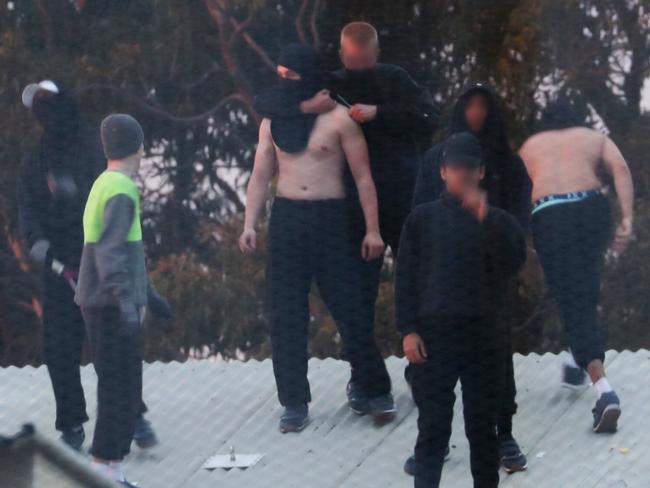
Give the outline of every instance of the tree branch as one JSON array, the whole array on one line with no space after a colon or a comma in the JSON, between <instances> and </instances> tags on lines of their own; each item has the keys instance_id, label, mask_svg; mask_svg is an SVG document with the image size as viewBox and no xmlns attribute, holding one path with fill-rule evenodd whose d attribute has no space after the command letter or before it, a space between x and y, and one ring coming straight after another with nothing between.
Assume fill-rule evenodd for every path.
<instances>
[{"instance_id":1,"label":"tree branch","mask_svg":"<svg viewBox=\"0 0 650 488\"><path fill-rule=\"evenodd\" d=\"M245 212L245 206L242 202L238 192L234 189L226 182L220 177L213 173L211 178L217 185L226 195L227 201L234 204L238 212Z\"/></svg>"},{"instance_id":2,"label":"tree branch","mask_svg":"<svg viewBox=\"0 0 650 488\"><path fill-rule=\"evenodd\" d=\"M263 48L247 33L243 31L242 37L247 44L260 58L265 65L275 72L276 66L275 62L274 62ZM237 25L236 20L231 18L231 23L233 26Z\"/></svg>"},{"instance_id":3,"label":"tree branch","mask_svg":"<svg viewBox=\"0 0 650 488\"><path fill-rule=\"evenodd\" d=\"M313 8L310 19L310 25L314 48L318 49L320 46L320 38L319 31L317 26L317 22L321 9L321 0L315 0Z\"/></svg>"},{"instance_id":4,"label":"tree branch","mask_svg":"<svg viewBox=\"0 0 650 488\"><path fill-rule=\"evenodd\" d=\"M189 116L182 116L174 114L160 107L152 105L143 101L143 98L121 88L108 84L96 83L84 86L76 90L76 94L94 90L106 90L120 95L129 100L143 110L169 121L180 124L190 125L202 122L222 109L229 103L237 101L241 103L247 107L251 113L255 112L244 96L238 93L234 93L222 99L218 104L202 113Z\"/></svg>"},{"instance_id":5,"label":"tree branch","mask_svg":"<svg viewBox=\"0 0 650 488\"><path fill-rule=\"evenodd\" d=\"M254 12L252 8L250 8L248 17L241 23L237 23L236 20L230 17L231 22L235 28L234 32L232 33L228 42L228 49L232 50L236 42L241 36L241 35L245 30L252 22L254 18Z\"/></svg>"},{"instance_id":6,"label":"tree branch","mask_svg":"<svg viewBox=\"0 0 650 488\"><path fill-rule=\"evenodd\" d=\"M303 19L306 13L307 9L309 5L309 0L302 0L300 8L295 21L295 26L298 37L301 43L308 44L308 40L302 25Z\"/></svg>"}]
</instances>

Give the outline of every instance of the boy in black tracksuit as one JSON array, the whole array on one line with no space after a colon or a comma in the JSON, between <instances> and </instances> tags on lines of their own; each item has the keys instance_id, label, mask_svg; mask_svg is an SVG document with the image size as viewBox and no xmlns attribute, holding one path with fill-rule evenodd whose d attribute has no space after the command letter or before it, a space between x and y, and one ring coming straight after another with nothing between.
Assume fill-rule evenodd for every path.
<instances>
[{"instance_id":1,"label":"boy in black tracksuit","mask_svg":"<svg viewBox=\"0 0 650 488\"><path fill-rule=\"evenodd\" d=\"M514 216L526 232L529 225L531 210L531 183L522 160L510 147L498 100L492 89L483 83L469 85L460 95L455 105L449 127L449 134L469 131L476 136L481 145L485 170L485 175L480 184L481 188L486 191L489 204L504 210ZM527 459L512 434L513 416L517 413L516 390L512 352L512 343L509 330L506 350L504 352L504 393L501 398L497 423L501 464L508 473L525 470L527 466ZM441 160L445 144L444 140L430 149L422 159L414 194L414 206L438 199L446 186L440 175ZM514 279L507 293L500 319L510 330L513 325L517 283ZM405 466L408 473L417 469L417 462L412 457Z\"/></svg>"},{"instance_id":2,"label":"boy in black tracksuit","mask_svg":"<svg viewBox=\"0 0 650 488\"><path fill-rule=\"evenodd\" d=\"M481 147L476 137L466 132L450 136L445 147L441 170L447 188L440 200L416 207L406 221L400 243L396 280L396 323L404 338L404 351L412 366L412 385L414 398L419 410L418 427L419 431L415 450L418 466L415 481L415 488L439 487L444 455L451 432L455 385L459 378L462 385L466 432L470 443L472 472L475 488L491 488L499 485L499 465L496 420L504 375L502 355L507 339L507 331L497 318L510 281L526 260L525 234L515 219L504 211L487 205L487 196L478 188L484 172Z\"/></svg>"}]
</instances>

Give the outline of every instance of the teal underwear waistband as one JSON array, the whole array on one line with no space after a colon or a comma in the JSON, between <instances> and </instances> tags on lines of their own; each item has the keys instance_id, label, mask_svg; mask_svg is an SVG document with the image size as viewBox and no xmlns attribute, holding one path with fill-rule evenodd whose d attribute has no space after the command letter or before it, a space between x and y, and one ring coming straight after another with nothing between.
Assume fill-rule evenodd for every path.
<instances>
[{"instance_id":1,"label":"teal underwear waistband","mask_svg":"<svg viewBox=\"0 0 650 488\"><path fill-rule=\"evenodd\" d=\"M561 194L555 194L546 196L534 201L532 213L533 214L545 208L556 205L581 201L598 195L602 195L605 193L603 188L597 188L593 189Z\"/></svg>"}]
</instances>

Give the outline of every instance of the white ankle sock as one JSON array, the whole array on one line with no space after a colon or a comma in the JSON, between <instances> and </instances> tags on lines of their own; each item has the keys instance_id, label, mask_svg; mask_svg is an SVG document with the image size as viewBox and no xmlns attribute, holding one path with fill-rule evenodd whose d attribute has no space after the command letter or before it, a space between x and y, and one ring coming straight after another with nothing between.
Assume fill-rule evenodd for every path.
<instances>
[{"instance_id":1,"label":"white ankle sock","mask_svg":"<svg viewBox=\"0 0 650 488\"><path fill-rule=\"evenodd\" d=\"M610 384L606 377L602 377L602 378L595 383L594 382L594 387L595 387L598 393L598 398L599 398L605 393L613 391L613 389Z\"/></svg>"},{"instance_id":2,"label":"white ankle sock","mask_svg":"<svg viewBox=\"0 0 650 488\"><path fill-rule=\"evenodd\" d=\"M96 460L91 461L91 465L97 472L106 477L115 481L124 481L125 479L122 467L122 462L117 462L101 463Z\"/></svg>"},{"instance_id":3,"label":"white ankle sock","mask_svg":"<svg viewBox=\"0 0 650 488\"><path fill-rule=\"evenodd\" d=\"M114 479L117 481L125 481L125 478L123 470L123 464L120 460L120 462L111 462L110 464L113 470L114 474Z\"/></svg>"},{"instance_id":4,"label":"white ankle sock","mask_svg":"<svg viewBox=\"0 0 650 488\"><path fill-rule=\"evenodd\" d=\"M93 460L92 459L91 464L93 469L102 475L110 479L115 480L113 468L110 463L103 463Z\"/></svg>"},{"instance_id":5,"label":"white ankle sock","mask_svg":"<svg viewBox=\"0 0 650 488\"><path fill-rule=\"evenodd\" d=\"M576 368L580 368L580 367L575 360L575 359L571 351L569 349L568 354L568 355L565 359L565 364L571 367Z\"/></svg>"}]
</instances>

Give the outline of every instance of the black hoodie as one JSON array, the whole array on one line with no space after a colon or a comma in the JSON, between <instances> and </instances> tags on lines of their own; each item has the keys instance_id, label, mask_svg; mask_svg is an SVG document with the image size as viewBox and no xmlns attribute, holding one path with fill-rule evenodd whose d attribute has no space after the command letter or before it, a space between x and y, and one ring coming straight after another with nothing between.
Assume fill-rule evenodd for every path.
<instances>
[{"instance_id":1,"label":"black hoodie","mask_svg":"<svg viewBox=\"0 0 650 488\"><path fill-rule=\"evenodd\" d=\"M477 136L481 142L485 166L486 174L481 186L488 194L489 203L512 214L525 230L528 226L530 215L530 205L531 183L522 160L510 147L496 97L490 88L483 84L477 83L465 89L456 103L448 135L469 130L466 123L465 112L468 102L473 95L479 94L485 97L488 107L487 117L482 130ZM438 199L445 187L440 175L441 158L445 142L443 141L429 150L421 161L413 202L414 206Z\"/></svg>"},{"instance_id":2,"label":"black hoodie","mask_svg":"<svg viewBox=\"0 0 650 488\"><path fill-rule=\"evenodd\" d=\"M49 257L54 258L73 269L79 265L83 243L82 217L88 194L95 178L105 169L106 163L98 131L88 128L82 121L76 103L64 93L37 100L32 111L43 127L43 134L38 144L21 163L17 183L17 199L19 215L19 230L24 243L29 249L37 241L43 239L50 241Z\"/></svg>"}]
</instances>

